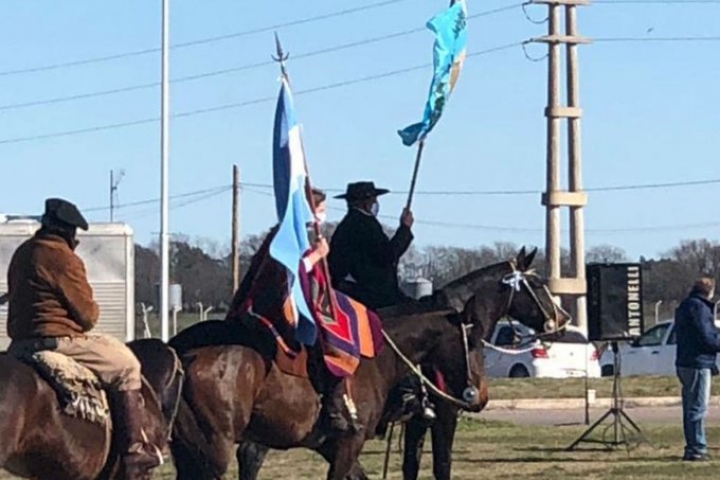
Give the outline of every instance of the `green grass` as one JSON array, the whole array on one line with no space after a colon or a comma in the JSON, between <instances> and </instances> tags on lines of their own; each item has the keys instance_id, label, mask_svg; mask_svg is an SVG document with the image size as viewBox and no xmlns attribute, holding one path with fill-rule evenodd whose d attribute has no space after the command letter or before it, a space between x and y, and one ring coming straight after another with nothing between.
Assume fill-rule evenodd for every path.
<instances>
[{"instance_id":1,"label":"green grass","mask_svg":"<svg viewBox=\"0 0 720 480\"><path fill-rule=\"evenodd\" d=\"M579 450L568 452L564 450L587 428L581 425L544 427L478 420L462 416L454 451L453 478L464 480L478 479L543 478L563 479L570 478L595 479L618 478L626 479L715 478L720 462L688 464L680 461L682 450L682 430L679 424L650 424L641 426L655 447L643 445L629 451L623 447L611 452L598 445L582 444ZM284 480L324 479L327 464L315 453L297 448L286 452L274 451L269 455L261 472L260 479L267 480L280 478ZM372 479L381 479L385 442L373 441L366 444L361 462ZM400 455L394 441L388 478L400 480ZM710 427L707 432L712 454L720 456L720 448L715 447L720 439L720 427ZM157 470L153 478L169 480L174 478L174 468L169 464ZM424 457L421 479L431 480L431 459L429 451ZM227 478L235 478L235 465ZM602 428L594 431L597 439L602 433ZM2 480L14 478L0 474Z\"/></svg>"},{"instance_id":2,"label":"green grass","mask_svg":"<svg viewBox=\"0 0 720 480\"><path fill-rule=\"evenodd\" d=\"M535 398L585 398L585 379L581 378L555 379L533 378L500 379L491 378L489 388L491 400L501 400ZM625 398L646 397L680 396L678 379L673 376L639 376L621 378L622 393ZM610 397L612 389L612 377L588 379L588 388L595 389L597 398Z\"/></svg>"}]
</instances>

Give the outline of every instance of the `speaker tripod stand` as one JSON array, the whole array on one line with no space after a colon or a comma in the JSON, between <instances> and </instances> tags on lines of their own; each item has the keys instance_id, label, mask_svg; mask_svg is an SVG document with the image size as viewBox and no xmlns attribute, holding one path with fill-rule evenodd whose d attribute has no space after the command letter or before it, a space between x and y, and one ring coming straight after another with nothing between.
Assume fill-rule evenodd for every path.
<instances>
[{"instance_id":1,"label":"speaker tripod stand","mask_svg":"<svg viewBox=\"0 0 720 480\"><path fill-rule=\"evenodd\" d=\"M623 444L629 449L634 439L636 444L645 443L652 445L638 426L623 409L620 379L620 356L617 341L610 341L613 354L613 383L610 409L593 424L576 440L565 450L572 451L581 443L600 443L610 450ZM606 426L601 439L590 438L591 433L603 423L611 415L613 422ZM612 433L611 439L606 437L611 429Z\"/></svg>"}]
</instances>

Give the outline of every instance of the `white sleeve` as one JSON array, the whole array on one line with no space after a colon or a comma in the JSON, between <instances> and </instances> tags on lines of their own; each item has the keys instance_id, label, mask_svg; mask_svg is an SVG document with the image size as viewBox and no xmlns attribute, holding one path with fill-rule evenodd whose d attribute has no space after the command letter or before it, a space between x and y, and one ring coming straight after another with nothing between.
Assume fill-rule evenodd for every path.
<instances>
[{"instance_id":1,"label":"white sleeve","mask_svg":"<svg viewBox=\"0 0 720 480\"><path fill-rule=\"evenodd\" d=\"M310 273L312 271L313 267L313 265L308 257L304 257L302 261L306 273Z\"/></svg>"}]
</instances>

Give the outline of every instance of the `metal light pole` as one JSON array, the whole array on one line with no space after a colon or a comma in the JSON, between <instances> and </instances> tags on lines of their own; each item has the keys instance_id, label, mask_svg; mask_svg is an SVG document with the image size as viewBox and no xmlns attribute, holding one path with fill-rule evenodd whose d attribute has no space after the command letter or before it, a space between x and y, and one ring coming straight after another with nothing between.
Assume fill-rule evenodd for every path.
<instances>
[{"instance_id":1,"label":"metal light pole","mask_svg":"<svg viewBox=\"0 0 720 480\"><path fill-rule=\"evenodd\" d=\"M160 290L161 324L161 339L166 343L169 339L169 247L168 224L168 191L169 117L169 84L168 80L169 72L169 0L162 0L161 81L161 215L160 238L161 264Z\"/></svg>"},{"instance_id":2,"label":"metal light pole","mask_svg":"<svg viewBox=\"0 0 720 480\"><path fill-rule=\"evenodd\" d=\"M664 301L660 300L655 303L655 324L656 326L659 322L659 312L660 306L663 302Z\"/></svg>"}]
</instances>

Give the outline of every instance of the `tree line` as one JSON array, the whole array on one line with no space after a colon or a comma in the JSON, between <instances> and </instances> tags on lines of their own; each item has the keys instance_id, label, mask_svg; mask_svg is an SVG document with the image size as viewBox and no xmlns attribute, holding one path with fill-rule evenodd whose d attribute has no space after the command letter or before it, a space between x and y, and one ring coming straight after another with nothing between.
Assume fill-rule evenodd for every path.
<instances>
[{"instance_id":1,"label":"tree line","mask_svg":"<svg viewBox=\"0 0 720 480\"><path fill-rule=\"evenodd\" d=\"M720 242L704 239L682 240L678 245L653 258L643 256L632 260L621 247L610 245L593 246L586 253L587 263L638 261L643 267L643 293L646 321L652 323L657 305L660 319L670 318L679 302L683 299L693 281L700 275L714 276L720 282ZM211 240L177 236L171 241L170 266L171 283L182 284L184 311L196 311L198 301L206 307L213 306L215 312L224 312L232 298L232 280L230 248ZM497 242L491 245L482 245L475 248L463 248L448 246L411 247L401 260L399 271L401 282L420 277L430 280L435 288L441 287L446 283L475 269L512 258L521 247L511 242ZM135 245L135 287L136 301L155 306L160 263L157 244L147 246ZM240 244L240 276L247 270L252 257L258 250L266 234L246 236ZM545 275L544 254L540 248L535 264L537 271ZM562 251L562 272L569 272L569 252ZM331 223L324 226L325 235L330 238L336 224Z\"/></svg>"}]
</instances>

